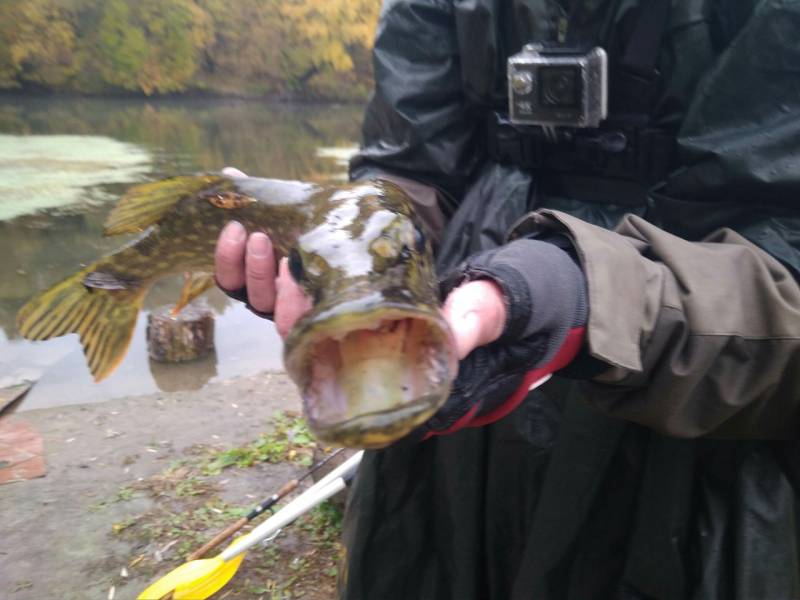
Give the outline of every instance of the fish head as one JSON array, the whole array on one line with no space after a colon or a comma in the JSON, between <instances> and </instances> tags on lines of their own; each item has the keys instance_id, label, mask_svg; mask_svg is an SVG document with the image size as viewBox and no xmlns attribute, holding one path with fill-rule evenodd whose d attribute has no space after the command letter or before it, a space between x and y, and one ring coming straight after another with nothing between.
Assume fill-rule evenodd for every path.
<instances>
[{"instance_id":1,"label":"fish head","mask_svg":"<svg viewBox=\"0 0 800 600\"><path fill-rule=\"evenodd\" d=\"M431 243L401 189L385 181L359 183L327 192L312 223L289 252L289 266L293 276L313 298L313 309L295 325L286 341L284 354L286 369L300 389L309 426L324 441L352 447L382 447L402 437L429 418L446 400L458 366L452 334L441 312Z\"/></svg>"}]
</instances>

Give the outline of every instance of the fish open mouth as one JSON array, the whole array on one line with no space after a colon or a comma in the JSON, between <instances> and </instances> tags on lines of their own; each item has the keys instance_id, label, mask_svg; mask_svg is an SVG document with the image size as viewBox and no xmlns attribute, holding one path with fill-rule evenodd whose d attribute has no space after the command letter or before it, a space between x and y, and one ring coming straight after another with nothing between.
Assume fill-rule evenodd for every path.
<instances>
[{"instance_id":1,"label":"fish open mouth","mask_svg":"<svg viewBox=\"0 0 800 600\"><path fill-rule=\"evenodd\" d=\"M395 308L391 309L376 309L360 314L349 314L300 324L287 341L285 359L287 371L300 388L309 425L320 439L343 446L372 448L384 446L404 436L431 416L446 401L457 366L450 330L439 313Z\"/></svg>"}]
</instances>

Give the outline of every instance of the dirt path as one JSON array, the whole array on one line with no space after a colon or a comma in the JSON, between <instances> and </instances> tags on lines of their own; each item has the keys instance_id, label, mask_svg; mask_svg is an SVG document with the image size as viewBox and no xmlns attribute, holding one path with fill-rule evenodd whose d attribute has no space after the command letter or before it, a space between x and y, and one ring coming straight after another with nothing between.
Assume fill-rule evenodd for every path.
<instances>
[{"instance_id":1,"label":"dirt path","mask_svg":"<svg viewBox=\"0 0 800 600\"><path fill-rule=\"evenodd\" d=\"M48 472L44 478L0 486L0 573L4 598L11 600L134 599L156 574L168 571L202 538L238 517L237 507L247 507L271 494L283 483L304 470L300 462L310 454L307 445L293 446L290 430L288 445L281 445L276 438L262 438L260 450L254 454L252 442L275 427L275 411L297 411L300 403L294 388L284 374L265 374L213 384L199 391L132 397L97 404L28 411L11 417L29 422L43 437ZM317 600L333 597L336 553L335 512L322 510L287 529L271 546L249 554L242 573L216 597L274 600L290 597ZM254 467L221 469L221 458L230 462L241 455L241 465L255 457ZM245 448L240 452L219 453L230 448ZM276 463L262 462L267 454Z\"/></svg>"}]
</instances>

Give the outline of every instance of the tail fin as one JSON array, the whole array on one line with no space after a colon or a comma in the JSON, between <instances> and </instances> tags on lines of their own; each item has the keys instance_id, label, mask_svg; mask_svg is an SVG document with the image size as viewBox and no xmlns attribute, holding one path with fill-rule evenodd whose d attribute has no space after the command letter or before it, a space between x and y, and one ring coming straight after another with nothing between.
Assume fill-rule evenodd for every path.
<instances>
[{"instance_id":1,"label":"tail fin","mask_svg":"<svg viewBox=\"0 0 800 600\"><path fill-rule=\"evenodd\" d=\"M87 288L82 281L92 272L94 266L89 266L35 297L22 307L17 316L17 325L20 332L25 338L32 340L43 340L71 333L78 333L89 368L96 382L104 379L116 368L126 353L130 343L138 314L141 308L146 291L145 287L117 290Z\"/></svg>"}]
</instances>

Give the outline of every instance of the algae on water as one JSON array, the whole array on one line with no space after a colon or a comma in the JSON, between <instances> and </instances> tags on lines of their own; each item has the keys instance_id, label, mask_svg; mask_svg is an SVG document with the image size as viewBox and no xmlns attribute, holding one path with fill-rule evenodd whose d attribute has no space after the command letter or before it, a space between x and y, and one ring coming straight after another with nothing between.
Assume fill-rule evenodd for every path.
<instances>
[{"instance_id":1,"label":"algae on water","mask_svg":"<svg viewBox=\"0 0 800 600\"><path fill-rule=\"evenodd\" d=\"M151 169L152 155L143 147L101 136L61 135L0 135L0 221L47 209L73 209L109 200L112 196L100 189L102 185L140 182Z\"/></svg>"}]
</instances>

